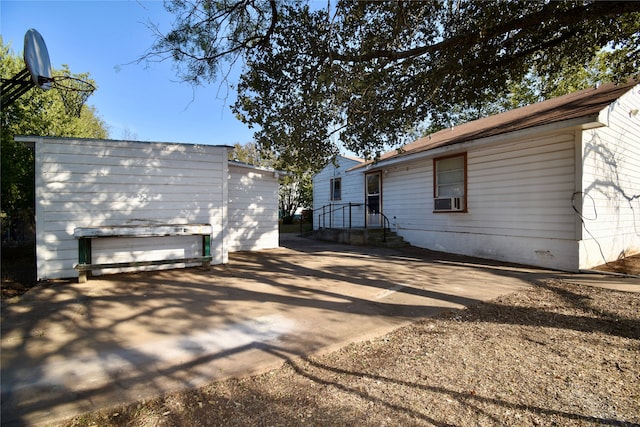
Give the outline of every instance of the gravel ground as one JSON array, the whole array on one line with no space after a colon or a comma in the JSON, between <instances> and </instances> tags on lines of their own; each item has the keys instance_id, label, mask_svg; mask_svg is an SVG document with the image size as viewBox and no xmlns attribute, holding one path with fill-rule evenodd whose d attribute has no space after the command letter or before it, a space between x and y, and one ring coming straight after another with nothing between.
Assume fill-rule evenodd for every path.
<instances>
[{"instance_id":1,"label":"gravel ground","mask_svg":"<svg viewBox=\"0 0 640 427\"><path fill-rule=\"evenodd\" d=\"M392 426L559 425L640 425L640 293L629 293L551 281L545 284L489 302L415 323L373 340L351 344L335 352L289 361L280 368L261 375L215 383L196 390L190 390L76 417L61 425L68 426L331 426Z\"/></svg>"}]
</instances>

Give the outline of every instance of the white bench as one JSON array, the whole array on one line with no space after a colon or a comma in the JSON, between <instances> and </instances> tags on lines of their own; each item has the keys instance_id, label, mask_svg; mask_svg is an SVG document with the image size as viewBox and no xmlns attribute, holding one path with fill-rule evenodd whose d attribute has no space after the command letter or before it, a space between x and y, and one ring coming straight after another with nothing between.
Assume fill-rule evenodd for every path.
<instances>
[{"instance_id":1,"label":"white bench","mask_svg":"<svg viewBox=\"0 0 640 427\"><path fill-rule=\"evenodd\" d=\"M74 236L78 241L78 263L74 267L79 273L78 281L82 283L87 281L88 274L93 270L98 269L132 267L167 264L190 263L202 263L203 267L208 267L211 260L211 240L212 228L210 224L156 224L152 225L131 225L88 227L79 227L74 229ZM138 237L185 236L202 235L202 257L136 261L109 263L92 263L91 246L92 238Z\"/></svg>"}]
</instances>

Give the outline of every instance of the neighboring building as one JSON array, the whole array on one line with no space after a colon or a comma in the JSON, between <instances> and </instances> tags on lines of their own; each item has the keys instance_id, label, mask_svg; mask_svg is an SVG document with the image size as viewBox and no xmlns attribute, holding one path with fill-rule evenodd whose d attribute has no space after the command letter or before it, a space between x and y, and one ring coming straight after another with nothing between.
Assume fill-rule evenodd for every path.
<instances>
[{"instance_id":1,"label":"neighboring building","mask_svg":"<svg viewBox=\"0 0 640 427\"><path fill-rule=\"evenodd\" d=\"M440 131L384 155L378 161L355 166L344 173L360 186L349 190L354 199L343 197L342 202L361 201L371 193L371 182L379 182L379 188L373 188L382 210L396 232L413 245L434 250L570 271L585 269L640 252L640 86L636 81L621 85L606 84L596 89L588 89ZM314 192L325 192L326 183L320 183ZM329 173L326 168L319 175Z\"/></svg>"},{"instance_id":2,"label":"neighboring building","mask_svg":"<svg viewBox=\"0 0 640 427\"><path fill-rule=\"evenodd\" d=\"M353 226L362 226L364 215L364 195L362 187L363 174L359 171L351 173L349 170L364 163L363 159L340 155L335 158L317 174L313 178L313 218L314 228L340 228L348 226L349 203L359 205L351 207Z\"/></svg>"},{"instance_id":3,"label":"neighboring building","mask_svg":"<svg viewBox=\"0 0 640 427\"><path fill-rule=\"evenodd\" d=\"M229 251L250 250L278 247L277 195L278 191L278 173L228 161L228 150L233 147L170 143L20 136L15 139L35 146L36 201L36 239L37 279L71 278L79 274L73 269L79 258L78 240L74 236L74 230L79 227L129 226L146 226L162 224L211 224L210 250L213 264L227 263ZM94 263L107 263L197 257L204 253L202 236L141 237L93 238L91 252ZM172 265L111 269L104 271L111 272L172 267Z\"/></svg>"}]
</instances>

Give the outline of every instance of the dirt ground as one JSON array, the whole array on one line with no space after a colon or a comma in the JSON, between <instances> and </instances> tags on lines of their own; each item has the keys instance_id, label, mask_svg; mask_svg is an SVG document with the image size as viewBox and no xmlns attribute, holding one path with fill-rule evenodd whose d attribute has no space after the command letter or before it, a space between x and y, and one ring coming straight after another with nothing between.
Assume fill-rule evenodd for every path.
<instances>
[{"instance_id":1,"label":"dirt ground","mask_svg":"<svg viewBox=\"0 0 640 427\"><path fill-rule=\"evenodd\" d=\"M261 375L212 383L199 389L187 390L78 416L59 425L64 426L278 426L491 425L640 425L640 294L616 291L551 280L541 285L463 310L455 310L396 330L384 336L346 346L334 352L291 360L279 368ZM640 276L640 255L602 267ZM7 295L4 288L13 289L3 267L3 302L9 303L24 291L18 289Z\"/></svg>"},{"instance_id":2,"label":"dirt ground","mask_svg":"<svg viewBox=\"0 0 640 427\"><path fill-rule=\"evenodd\" d=\"M606 263L593 269L606 272L612 272L622 274L629 274L633 275L640 276L640 255L634 255L636 256L627 257L614 262Z\"/></svg>"}]
</instances>

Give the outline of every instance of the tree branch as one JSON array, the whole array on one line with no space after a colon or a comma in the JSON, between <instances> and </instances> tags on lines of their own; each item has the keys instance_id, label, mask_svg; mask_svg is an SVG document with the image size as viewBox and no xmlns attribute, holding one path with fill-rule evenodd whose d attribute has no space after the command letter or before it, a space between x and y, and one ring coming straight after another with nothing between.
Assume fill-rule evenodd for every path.
<instances>
[{"instance_id":1,"label":"tree branch","mask_svg":"<svg viewBox=\"0 0 640 427\"><path fill-rule=\"evenodd\" d=\"M365 53L356 55L346 54L335 51L328 52L328 56L334 60L353 63L366 62L382 58L394 61L412 58L450 49L460 50L460 46L467 46L496 38L511 31L531 29L544 23L552 23L555 28L575 24L591 16L601 16L605 17L640 11L640 2L626 2L597 2L576 7L559 14L558 8L562 3L550 2L539 12L521 17L483 31L473 30L428 46L422 46L402 51L382 50L375 50Z\"/></svg>"}]
</instances>

